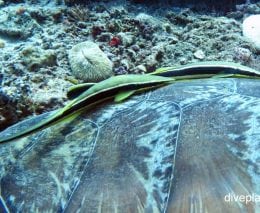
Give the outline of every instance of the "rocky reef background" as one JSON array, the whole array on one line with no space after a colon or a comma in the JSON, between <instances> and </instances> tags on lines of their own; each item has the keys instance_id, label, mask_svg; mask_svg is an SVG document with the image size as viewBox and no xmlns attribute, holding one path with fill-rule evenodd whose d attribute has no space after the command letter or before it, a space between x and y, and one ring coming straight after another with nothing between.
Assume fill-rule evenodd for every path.
<instances>
[{"instance_id":1,"label":"rocky reef background","mask_svg":"<svg viewBox=\"0 0 260 213\"><path fill-rule=\"evenodd\" d=\"M66 96L67 89L74 84L84 80L74 76L69 62L68 53L72 47L81 42L90 41L95 42L113 64L113 71L115 75L131 73L145 73L153 71L158 67L186 64L191 62L211 60L221 60L237 62L260 70L260 52L242 36L242 21L251 14L260 14L260 3L253 1L234 0L225 2L208 0L198 2L190 0L163 1L119 0L115 1L45 0L20 1L16 0L0 0L0 130L27 117L63 106L68 100Z\"/></svg>"}]
</instances>

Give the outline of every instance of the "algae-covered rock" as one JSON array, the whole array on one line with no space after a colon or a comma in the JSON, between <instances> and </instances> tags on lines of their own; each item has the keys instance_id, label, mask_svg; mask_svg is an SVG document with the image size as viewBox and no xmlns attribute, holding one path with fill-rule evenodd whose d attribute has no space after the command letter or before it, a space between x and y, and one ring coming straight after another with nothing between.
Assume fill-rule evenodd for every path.
<instances>
[{"instance_id":1,"label":"algae-covered rock","mask_svg":"<svg viewBox=\"0 0 260 213\"><path fill-rule=\"evenodd\" d=\"M55 51L51 50L45 50L35 47L31 46L27 46L29 47L24 48L22 52L21 51L21 56L24 64L27 66L30 71L34 71L39 68L42 67L55 66L56 64L56 56Z\"/></svg>"},{"instance_id":2,"label":"algae-covered rock","mask_svg":"<svg viewBox=\"0 0 260 213\"><path fill-rule=\"evenodd\" d=\"M134 36L130 33L127 33L121 32L116 35L120 38L120 39L122 43L125 47L129 47L131 45L135 42L135 40Z\"/></svg>"},{"instance_id":3,"label":"algae-covered rock","mask_svg":"<svg viewBox=\"0 0 260 213\"><path fill-rule=\"evenodd\" d=\"M103 80L113 75L112 67L112 63L105 54L98 46L98 45L90 41L86 41L78 44L73 47L69 52L69 61L71 66L72 72L73 75L77 78L83 81L88 82L95 82Z\"/></svg>"},{"instance_id":4,"label":"algae-covered rock","mask_svg":"<svg viewBox=\"0 0 260 213\"><path fill-rule=\"evenodd\" d=\"M26 12L25 8L21 7L22 8L14 7L8 10L6 9L1 9L0 14L0 35L4 37L6 37L12 40L24 40L28 38L33 36L33 35L41 30L41 28L37 23L36 21L32 19L30 15Z\"/></svg>"},{"instance_id":5,"label":"algae-covered rock","mask_svg":"<svg viewBox=\"0 0 260 213\"><path fill-rule=\"evenodd\" d=\"M18 117L15 112L16 110L14 106L13 107L9 96L1 89L0 90L0 130L2 130L7 126L15 123L18 121Z\"/></svg>"}]
</instances>

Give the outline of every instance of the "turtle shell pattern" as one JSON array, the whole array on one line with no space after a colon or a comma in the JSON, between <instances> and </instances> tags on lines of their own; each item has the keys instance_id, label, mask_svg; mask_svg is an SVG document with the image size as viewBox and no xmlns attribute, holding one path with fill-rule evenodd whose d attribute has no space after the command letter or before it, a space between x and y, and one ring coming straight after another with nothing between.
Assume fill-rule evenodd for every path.
<instances>
[{"instance_id":1,"label":"turtle shell pattern","mask_svg":"<svg viewBox=\"0 0 260 213\"><path fill-rule=\"evenodd\" d=\"M134 96L120 104L107 102L79 116L12 142L0 144L0 210L14 212L105 212L172 212L260 212L260 203L253 200L249 202L235 201L235 196L260 195L260 84L258 79L202 79L190 81L178 82L158 89ZM0 134L0 138L38 122L45 117L48 113L25 121L9 128ZM230 195L234 199L229 201L225 200Z\"/></svg>"}]
</instances>

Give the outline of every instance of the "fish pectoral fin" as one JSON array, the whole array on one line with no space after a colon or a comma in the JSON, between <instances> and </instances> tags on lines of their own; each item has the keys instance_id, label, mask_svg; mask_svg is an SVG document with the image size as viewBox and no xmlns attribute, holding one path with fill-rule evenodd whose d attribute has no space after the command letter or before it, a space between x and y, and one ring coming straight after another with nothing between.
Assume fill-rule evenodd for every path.
<instances>
[{"instance_id":1,"label":"fish pectoral fin","mask_svg":"<svg viewBox=\"0 0 260 213\"><path fill-rule=\"evenodd\" d=\"M118 103L118 102L122 102L122 101L127 99L128 98L136 92L136 90L124 90L126 91L121 91L116 94L114 100L114 101Z\"/></svg>"}]
</instances>

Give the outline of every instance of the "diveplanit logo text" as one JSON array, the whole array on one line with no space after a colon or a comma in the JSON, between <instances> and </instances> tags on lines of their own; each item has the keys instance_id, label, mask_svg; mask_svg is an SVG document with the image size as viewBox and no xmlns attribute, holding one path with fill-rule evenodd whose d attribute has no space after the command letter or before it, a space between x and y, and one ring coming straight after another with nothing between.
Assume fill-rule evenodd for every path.
<instances>
[{"instance_id":1,"label":"diveplanit logo text","mask_svg":"<svg viewBox=\"0 0 260 213\"><path fill-rule=\"evenodd\" d=\"M243 195L244 194L240 195L237 195L233 193L230 193L224 196L224 201L227 202L236 202L245 203L247 204L251 202L260 202L260 196L259 194L255 194L255 193Z\"/></svg>"}]
</instances>

